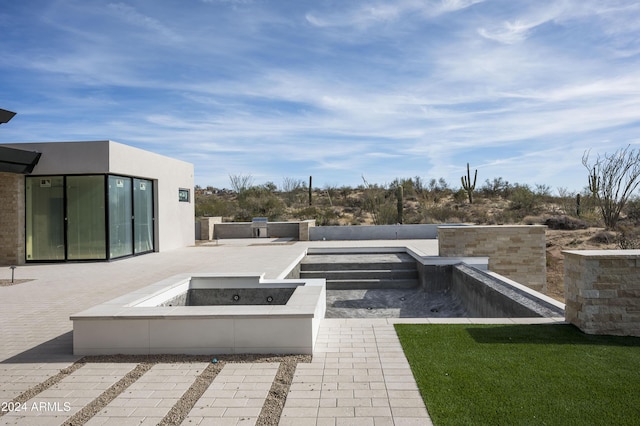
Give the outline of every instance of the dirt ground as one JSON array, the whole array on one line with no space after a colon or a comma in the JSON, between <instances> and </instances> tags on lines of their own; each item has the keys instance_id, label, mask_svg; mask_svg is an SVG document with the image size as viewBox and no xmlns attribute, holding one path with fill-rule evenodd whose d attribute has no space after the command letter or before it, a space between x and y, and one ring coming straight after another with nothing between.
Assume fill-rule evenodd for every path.
<instances>
[{"instance_id":1,"label":"dirt ground","mask_svg":"<svg viewBox=\"0 0 640 426\"><path fill-rule=\"evenodd\" d=\"M563 283L564 269L563 257L562 250L569 250L604 249L618 249L614 233L607 233L601 228L590 228L579 230L546 230L547 260L547 295L564 303L564 287Z\"/></svg>"}]
</instances>

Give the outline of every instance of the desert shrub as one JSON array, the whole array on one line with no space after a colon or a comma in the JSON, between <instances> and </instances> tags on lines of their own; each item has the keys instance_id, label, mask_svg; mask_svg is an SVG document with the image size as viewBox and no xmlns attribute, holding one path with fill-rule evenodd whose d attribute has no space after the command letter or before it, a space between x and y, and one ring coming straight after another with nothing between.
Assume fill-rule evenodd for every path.
<instances>
[{"instance_id":1,"label":"desert shrub","mask_svg":"<svg viewBox=\"0 0 640 426\"><path fill-rule=\"evenodd\" d=\"M525 216L522 220L523 223L527 225L536 225L543 224L545 223L545 219L543 217L539 216Z\"/></svg>"},{"instance_id":2,"label":"desert shrub","mask_svg":"<svg viewBox=\"0 0 640 426\"><path fill-rule=\"evenodd\" d=\"M511 187L508 181L503 180L501 176L497 178L493 178L491 182L488 178L478 192L482 194L487 197L494 197L501 196L506 197Z\"/></svg>"},{"instance_id":3,"label":"desert shrub","mask_svg":"<svg viewBox=\"0 0 640 426\"><path fill-rule=\"evenodd\" d=\"M466 221L475 223L476 224L493 224L493 219L491 218L486 210L474 210L466 216Z\"/></svg>"},{"instance_id":4,"label":"desert shrub","mask_svg":"<svg viewBox=\"0 0 640 426\"><path fill-rule=\"evenodd\" d=\"M425 210L425 215L428 223L456 223L464 221L464 212L452 207L446 206L437 206Z\"/></svg>"},{"instance_id":5,"label":"desert shrub","mask_svg":"<svg viewBox=\"0 0 640 426\"><path fill-rule=\"evenodd\" d=\"M628 220L629 220L636 224L640 223L640 198L635 197L627 202L625 206L624 212Z\"/></svg>"},{"instance_id":6,"label":"desert shrub","mask_svg":"<svg viewBox=\"0 0 640 426\"><path fill-rule=\"evenodd\" d=\"M238 195L238 210L236 213L236 220L242 220L247 221L254 217L259 216L268 217L270 221L278 220L282 217L285 211L285 204L282 199L272 192L266 187L255 186L244 190Z\"/></svg>"},{"instance_id":7,"label":"desert shrub","mask_svg":"<svg viewBox=\"0 0 640 426\"><path fill-rule=\"evenodd\" d=\"M554 216L547 218L544 222L545 225L549 227L549 229L562 230L571 230L584 229L588 228L588 224L584 221L579 219L564 215L560 216Z\"/></svg>"},{"instance_id":8,"label":"desert shrub","mask_svg":"<svg viewBox=\"0 0 640 426\"><path fill-rule=\"evenodd\" d=\"M616 241L619 248L624 250L631 249L640 249L640 229L636 227L631 227L619 225L619 233Z\"/></svg>"},{"instance_id":9,"label":"desert shrub","mask_svg":"<svg viewBox=\"0 0 640 426\"><path fill-rule=\"evenodd\" d=\"M615 234L609 231L599 231L593 236L589 239L590 242L598 244L608 244L613 243L617 239Z\"/></svg>"},{"instance_id":10,"label":"desert shrub","mask_svg":"<svg viewBox=\"0 0 640 426\"><path fill-rule=\"evenodd\" d=\"M314 206L309 206L300 209L295 212L295 217L301 220L306 220L315 219L318 226L324 226L339 225L340 213L333 208L327 207L322 208Z\"/></svg>"},{"instance_id":11,"label":"desert shrub","mask_svg":"<svg viewBox=\"0 0 640 426\"><path fill-rule=\"evenodd\" d=\"M206 217L219 216L228 218L233 217L237 209L237 204L235 201L220 199L222 198L197 196L195 206L195 213L196 217Z\"/></svg>"},{"instance_id":12,"label":"desert shrub","mask_svg":"<svg viewBox=\"0 0 640 426\"><path fill-rule=\"evenodd\" d=\"M529 214L536 214L540 204L539 196L531 190L528 185L515 185L512 192L508 197L510 204L509 209L520 211L523 217Z\"/></svg>"},{"instance_id":13,"label":"desert shrub","mask_svg":"<svg viewBox=\"0 0 640 426\"><path fill-rule=\"evenodd\" d=\"M640 150L630 149L630 144L627 148L621 149L612 154L597 155L595 162L589 163L590 151L585 151L582 162L589 172L589 181L590 189L594 195L605 225L609 229L615 229L621 213L633 193L640 183Z\"/></svg>"},{"instance_id":14,"label":"desert shrub","mask_svg":"<svg viewBox=\"0 0 640 426\"><path fill-rule=\"evenodd\" d=\"M453 198L455 203L461 203L465 202L468 198L467 193L464 189L461 188L453 194Z\"/></svg>"}]
</instances>

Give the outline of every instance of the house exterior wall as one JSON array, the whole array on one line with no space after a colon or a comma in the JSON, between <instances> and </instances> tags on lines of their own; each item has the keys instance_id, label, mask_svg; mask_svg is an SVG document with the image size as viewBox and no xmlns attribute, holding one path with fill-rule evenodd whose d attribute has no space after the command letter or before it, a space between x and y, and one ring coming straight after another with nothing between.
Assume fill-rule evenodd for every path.
<instances>
[{"instance_id":1,"label":"house exterior wall","mask_svg":"<svg viewBox=\"0 0 640 426\"><path fill-rule=\"evenodd\" d=\"M118 143L110 142L109 157L109 173L141 177L154 180L154 185L156 204L156 233L157 251L163 251L195 244L194 226L195 222L194 177L194 168L192 164ZM189 202L178 202L179 189L188 189L190 196Z\"/></svg>"},{"instance_id":2,"label":"house exterior wall","mask_svg":"<svg viewBox=\"0 0 640 426\"><path fill-rule=\"evenodd\" d=\"M3 144L3 146L42 153L40 160L32 172L31 176L46 175L102 174L123 175L148 179L154 181L155 225L155 251L164 251L195 244L194 228L195 212L193 188L194 188L194 169L192 164L112 141L89 141L85 142L55 142ZM3 208L3 217L12 216L17 212L22 221L19 228L22 233L16 254L24 263L24 175L14 175L13 179L3 178L1 185L10 185L13 189L8 190L13 194L18 193L19 201L10 213L8 208ZM188 189L190 194L190 202L180 202L178 196L179 189ZM12 249L3 240L0 249L16 251L15 242ZM20 180L21 190L16 189L14 180ZM0 222L2 226L0 234L5 234L5 222ZM20 211L14 210L22 206Z\"/></svg>"},{"instance_id":3,"label":"house exterior wall","mask_svg":"<svg viewBox=\"0 0 640 426\"><path fill-rule=\"evenodd\" d=\"M20 174L6 173L0 173L0 266L24 264L25 260L24 244L25 238L25 227L24 176Z\"/></svg>"}]
</instances>

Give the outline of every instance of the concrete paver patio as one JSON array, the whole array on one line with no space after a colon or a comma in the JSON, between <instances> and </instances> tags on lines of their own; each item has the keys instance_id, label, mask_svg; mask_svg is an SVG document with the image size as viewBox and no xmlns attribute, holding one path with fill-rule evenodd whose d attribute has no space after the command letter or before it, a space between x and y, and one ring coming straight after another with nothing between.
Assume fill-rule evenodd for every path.
<instances>
[{"instance_id":1,"label":"concrete paver patio","mask_svg":"<svg viewBox=\"0 0 640 426\"><path fill-rule=\"evenodd\" d=\"M17 267L16 278L33 280L0 289L0 401L6 410L14 398L57 374L81 358L72 354L72 325L69 315L176 274L186 272L263 272L266 278L276 278L310 246L410 246L414 251L427 255L437 255L437 240L364 241L358 242L298 242L285 244L275 240L245 240L222 240L215 243L103 263L33 264ZM281 418L280 425L430 425L429 417L393 328L394 322L473 322L469 319L404 319L325 319L322 324L311 363L298 363ZM254 424L273 379L277 366L230 363L226 365L195 405L184 424ZM172 363L155 365L90 420L88 424L156 424L207 364ZM30 398L25 411L0 413L0 424L60 424L135 367L136 363L89 363L72 372L50 388ZM50 402L49 407L70 407L66 411L34 410L40 402ZM253 389L230 389L226 384L239 382L254 383ZM10 277L10 270L0 267L0 279ZM512 323L516 320L500 319L492 322Z\"/></svg>"}]
</instances>

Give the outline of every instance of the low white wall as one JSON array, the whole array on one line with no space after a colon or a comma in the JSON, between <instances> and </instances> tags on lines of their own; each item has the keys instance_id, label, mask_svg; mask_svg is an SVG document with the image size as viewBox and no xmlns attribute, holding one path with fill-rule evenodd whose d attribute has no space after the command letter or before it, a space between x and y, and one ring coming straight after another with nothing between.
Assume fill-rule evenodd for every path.
<instances>
[{"instance_id":1,"label":"low white wall","mask_svg":"<svg viewBox=\"0 0 640 426\"><path fill-rule=\"evenodd\" d=\"M238 315L214 318L195 318L186 316L182 318L117 319L74 320L74 355L127 354L183 354L200 355L241 353L312 354L314 345L313 316L290 316L286 317Z\"/></svg>"},{"instance_id":2,"label":"low white wall","mask_svg":"<svg viewBox=\"0 0 640 426\"><path fill-rule=\"evenodd\" d=\"M311 241L328 240L378 240L401 239L437 239L438 227L443 224L404 224L402 225L369 225L347 226L318 226L309 228L309 237Z\"/></svg>"},{"instance_id":3,"label":"low white wall","mask_svg":"<svg viewBox=\"0 0 640 426\"><path fill-rule=\"evenodd\" d=\"M70 316L73 323L73 342L75 355L123 354L208 354L241 353L307 354L312 354L320 323L326 312L326 288L324 279L288 280L266 280L257 275L200 273L176 275ZM253 286L277 288L296 286L295 290L285 305L226 305L204 306L149 306L167 299L190 287L203 288L249 288Z\"/></svg>"}]
</instances>

